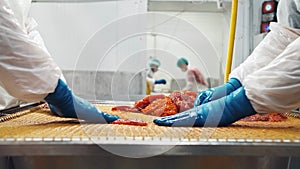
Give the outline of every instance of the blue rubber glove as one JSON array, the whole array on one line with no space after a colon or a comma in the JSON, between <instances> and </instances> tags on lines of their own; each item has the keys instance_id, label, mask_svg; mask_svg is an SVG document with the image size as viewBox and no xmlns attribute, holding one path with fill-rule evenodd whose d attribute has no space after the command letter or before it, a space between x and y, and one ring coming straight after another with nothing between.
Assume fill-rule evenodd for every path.
<instances>
[{"instance_id":1,"label":"blue rubber glove","mask_svg":"<svg viewBox=\"0 0 300 169\"><path fill-rule=\"evenodd\" d=\"M155 84L166 84L167 83L165 79L161 79L159 80L155 80Z\"/></svg>"},{"instance_id":2,"label":"blue rubber glove","mask_svg":"<svg viewBox=\"0 0 300 169\"><path fill-rule=\"evenodd\" d=\"M194 103L194 107L207 103L211 101L216 100L225 96L229 94L237 89L242 86L239 80L235 78L231 78L230 80L223 85L215 88L211 88L203 91L198 94Z\"/></svg>"},{"instance_id":3,"label":"blue rubber glove","mask_svg":"<svg viewBox=\"0 0 300 169\"><path fill-rule=\"evenodd\" d=\"M120 117L112 115L100 111L93 105L87 101L74 95L66 83L59 79L58 84L54 92L47 95L46 99L45 100L49 105L50 109L52 113L60 116L73 118L77 118L85 120L86 122L101 123L109 123L114 121L118 119Z\"/></svg>"},{"instance_id":4,"label":"blue rubber glove","mask_svg":"<svg viewBox=\"0 0 300 169\"><path fill-rule=\"evenodd\" d=\"M256 113L247 97L246 98L244 87L240 87L240 88L236 90L228 95L217 100L199 106L184 112L178 114L157 119L154 119L154 123L161 126L196 126L203 127L201 126L211 127L222 126L226 126L230 124L247 116L252 115Z\"/></svg>"}]
</instances>

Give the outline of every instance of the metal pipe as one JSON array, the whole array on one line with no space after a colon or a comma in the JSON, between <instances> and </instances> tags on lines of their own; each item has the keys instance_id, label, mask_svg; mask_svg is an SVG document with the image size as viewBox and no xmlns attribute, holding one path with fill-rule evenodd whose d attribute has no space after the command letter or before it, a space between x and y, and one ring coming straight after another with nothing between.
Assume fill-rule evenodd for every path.
<instances>
[{"instance_id":1,"label":"metal pipe","mask_svg":"<svg viewBox=\"0 0 300 169\"><path fill-rule=\"evenodd\" d=\"M226 66L225 73L224 82L227 82L229 75L231 71L232 61L234 45L235 36L236 26L237 15L238 5L238 0L232 0L231 20L230 23L230 31L229 35L228 50L227 55Z\"/></svg>"}]
</instances>

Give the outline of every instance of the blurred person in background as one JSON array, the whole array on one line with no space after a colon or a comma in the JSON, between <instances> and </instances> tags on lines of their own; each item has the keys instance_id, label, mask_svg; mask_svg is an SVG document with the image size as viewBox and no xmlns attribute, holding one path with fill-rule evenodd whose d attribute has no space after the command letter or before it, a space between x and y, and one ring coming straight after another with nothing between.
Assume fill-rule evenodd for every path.
<instances>
[{"instance_id":1,"label":"blurred person in background","mask_svg":"<svg viewBox=\"0 0 300 169\"><path fill-rule=\"evenodd\" d=\"M207 83L203 75L198 68L191 66L186 58L179 58L177 62L177 66L184 72L186 72L186 85L184 89L182 90L185 90L197 92L207 88Z\"/></svg>"},{"instance_id":2,"label":"blurred person in background","mask_svg":"<svg viewBox=\"0 0 300 169\"><path fill-rule=\"evenodd\" d=\"M146 93L147 95L152 94L150 93L154 91L154 86L157 84L161 84L165 85L167 83L165 79L161 79L157 80L154 78L154 73L157 72L161 64L159 60L154 58L153 58L149 60L148 64L149 68L147 72L146 83Z\"/></svg>"}]
</instances>

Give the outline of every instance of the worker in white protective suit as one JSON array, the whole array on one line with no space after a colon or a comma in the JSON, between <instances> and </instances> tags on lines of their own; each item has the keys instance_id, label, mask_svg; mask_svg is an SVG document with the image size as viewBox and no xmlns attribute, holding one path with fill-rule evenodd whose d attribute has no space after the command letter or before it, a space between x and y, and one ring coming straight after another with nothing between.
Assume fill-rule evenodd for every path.
<instances>
[{"instance_id":1,"label":"worker in white protective suit","mask_svg":"<svg viewBox=\"0 0 300 169\"><path fill-rule=\"evenodd\" d=\"M25 7L25 4L31 1L26 2L26 0L23 1L8 1L9 5L10 5L12 10L15 11L20 11L15 13L15 18L17 18L19 24L19 22L21 22L20 26L28 32L28 33L31 31L27 30L26 30L25 21L27 19L23 18L23 13L28 13L29 7L29 6L26 8L21 8L22 6ZM7 93L5 89L3 89L0 85L0 110L9 108L17 106L23 102L18 99L14 97Z\"/></svg>"},{"instance_id":2,"label":"worker in white protective suit","mask_svg":"<svg viewBox=\"0 0 300 169\"><path fill-rule=\"evenodd\" d=\"M26 21L24 24L25 27L24 27L30 39L32 40L42 48L46 52L50 55L46 47L45 47L43 39L42 40L41 36L37 30L37 27L38 25L34 19L30 17L29 17L25 19ZM24 103L22 101L8 94L5 89L3 89L0 85L0 110L7 109L13 107L18 106L22 103ZM9 1L11 5L12 6L16 8L17 7L19 7L19 10L23 9L20 7L24 4L17 4L18 2L13 1ZM20 12L19 14L18 12L19 16L17 16L18 20L23 20L21 17ZM61 78L64 82L65 80L64 78L62 74ZM23 3L27 1L22 1L19 3ZM23 11L27 11L30 9L27 9ZM20 22L23 23L23 22L24 21Z\"/></svg>"},{"instance_id":3,"label":"worker in white protective suit","mask_svg":"<svg viewBox=\"0 0 300 169\"><path fill-rule=\"evenodd\" d=\"M159 60L154 58L153 58L148 61L148 63L149 69L147 70L146 77L146 94L149 95L154 91L154 85L161 84L165 85L167 83L165 79L161 79L157 80L154 78L154 73L156 73L158 71L161 64Z\"/></svg>"},{"instance_id":4,"label":"worker in white protective suit","mask_svg":"<svg viewBox=\"0 0 300 169\"><path fill-rule=\"evenodd\" d=\"M183 113L154 120L155 124L166 126L226 126L244 117L258 113L281 112L287 112L300 107L300 0L280 0L278 7L278 23L271 23L269 33L248 58L230 74L230 80L224 85L204 91L198 94L196 99L194 108Z\"/></svg>"},{"instance_id":5,"label":"worker in white protective suit","mask_svg":"<svg viewBox=\"0 0 300 169\"><path fill-rule=\"evenodd\" d=\"M88 102L78 97L74 94L63 80L61 71L51 57L48 51L42 46L41 38L30 29L34 27L34 21L28 18L28 14L31 2L31 0L0 0L0 55L0 86L4 88L10 95L26 102L35 102L44 100L48 103L52 113L66 117L79 118L87 121L88 122L98 122L102 123L107 122L111 122L119 118L116 116L110 115L100 111L94 106Z\"/></svg>"}]
</instances>

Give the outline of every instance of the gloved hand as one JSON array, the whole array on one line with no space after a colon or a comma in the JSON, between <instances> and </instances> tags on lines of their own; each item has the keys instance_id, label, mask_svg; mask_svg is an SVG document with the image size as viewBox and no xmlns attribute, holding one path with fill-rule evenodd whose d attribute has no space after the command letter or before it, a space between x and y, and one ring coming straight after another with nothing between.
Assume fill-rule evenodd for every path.
<instances>
[{"instance_id":1,"label":"gloved hand","mask_svg":"<svg viewBox=\"0 0 300 169\"><path fill-rule=\"evenodd\" d=\"M216 100L225 96L229 94L235 90L242 86L239 80L235 78L231 78L230 80L223 85L215 88L211 88L203 91L198 94L194 103L194 107L207 103L211 101Z\"/></svg>"},{"instance_id":2,"label":"gloved hand","mask_svg":"<svg viewBox=\"0 0 300 169\"><path fill-rule=\"evenodd\" d=\"M54 92L47 95L48 96L44 99L49 105L51 112L60 116L66 117L77 118L85 120L86 122L105 123L109 123L114 121L118 119L120 117L112 115L100 111L93 105L85 100L78 97L74 95L66 83L59 79L57 86Z\"/></svg>"},{"instance_id":3,"label":"gloved hand","mask_svg":"<svg viewBox=\"0 0 300 169\"><path fill-rule=\"evenodd\" d=\"M198 126L200 127L205 126L209 127L222 126L226 126L234 122L247 116L252 115L256 113L247 97L245 93L244 87L240 87L240 88L236 90L228 95L217 100L207 103L186 111L178 114L157 119L154 119L154 123L161 126Z\"/></svg>"},{"instance_id":4,"label":"gloved hand","mask_svg":"<svg viewBox=\"0 0 300 169\"><path fill-rule=\"evenodd\" d=\"M166 84L167 83L165 79L161 79L159 80L155 80L155 84Z\"/></svg>"}]
</instances>

